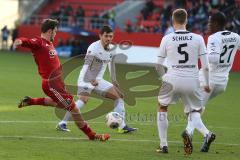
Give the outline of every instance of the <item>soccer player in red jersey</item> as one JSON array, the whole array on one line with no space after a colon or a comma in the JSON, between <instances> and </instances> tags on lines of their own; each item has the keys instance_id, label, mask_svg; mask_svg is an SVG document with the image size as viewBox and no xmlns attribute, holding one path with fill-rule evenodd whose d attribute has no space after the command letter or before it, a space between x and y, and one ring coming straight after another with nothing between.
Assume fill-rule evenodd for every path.
<instances>
[{"instance_id":1,"label":"soccer player in red jersey","mask_svg":"<svg viewBox=\"0 0 240 160\"><path fill-rule=\"evenodd\" d=\"M40 98L31 98L27 96L22 99L18 106L20 108L27 106L34 105L52 106L70 111L75 122L78 128L86 134L90 140L96 140L105 141L110 138L110 134L96 134L88 125L84 120L81 114L75 104L73 100L73 96L65 90L65 85L61 78L62 72L62 68L57 55L54 47L52 43L56 34L59 22L53 19L45 19L42 24L41 29L41 36L30 39L24 37L16 39L14 43L14 47L22 46L31 49L33 56L38 67L39 74L42 78L42 88L44 92L48 97Z\"/></svg>"}]
</instances>

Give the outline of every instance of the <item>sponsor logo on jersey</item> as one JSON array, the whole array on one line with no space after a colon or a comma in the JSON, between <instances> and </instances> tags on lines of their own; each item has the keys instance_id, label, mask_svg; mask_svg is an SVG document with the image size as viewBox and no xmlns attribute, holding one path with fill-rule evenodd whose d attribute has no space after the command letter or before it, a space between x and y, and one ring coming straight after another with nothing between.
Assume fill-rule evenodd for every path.
<instances>
[{"instance_id":1,"label":"sponsor logo on jersey","mask_svg":"<svg viewBox=\"0 0 240 160\"><path fill-rule=\"evenodd\" d=\"M223 68L230 67L232 65L230 64L223 64L216 66L219 68Z\"/></svg>"},{"instance_id":2,"label":"sponsor logo on jersey","mask_svg":"<svg viewBox=\"0 0 240 160\"><path fill-rule=\"evenodd\" d=\"M172 65L173 68L195 68L197 66L195 65Z\"/></svg>"},{"instance_id":3,"label":"sponsor logo on jersey","mask_svg":"<svg viewBox=\"0 0 240 160\"><path fill-rule=\"evenodd\" d=\"M109 60L103 60L96 58L95 61L99 63L109 63L111 61Z\"/></svg>"},{"instance_id":4,"label":"sponsor logo on jersey","mask_svg":"<svg viewBox=\"0 0 240 160\"><path fill-rule=\"evenodd\" d=\"M54 58L56 54L56 51L54 50L50 50L49 52L50 58Z\"/></svg>"}]
</instances>

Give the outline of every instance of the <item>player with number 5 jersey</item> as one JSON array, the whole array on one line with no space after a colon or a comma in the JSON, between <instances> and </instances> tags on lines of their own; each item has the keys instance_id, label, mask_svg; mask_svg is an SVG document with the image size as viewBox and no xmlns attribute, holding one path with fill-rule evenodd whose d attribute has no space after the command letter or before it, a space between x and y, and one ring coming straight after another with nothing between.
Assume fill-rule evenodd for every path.
<instances>
[{"instance_id":1,"label":"player with number 5 jersey","mask_svg":"<svg viewBox=\"0 0 240 160\"><path fill-rule=\"evenodd\" d=\"M200 58L203 70L203 75L205 82L204 87L206 92L210 92L209 85L208 59L205 44L202 36L192 33L186 30L187 18L187 14L186 10L182 9L178 9L173 12L172 20L173 18L173 26L176 32L164 36L161 42L158 53L158 64L156 65L158 73L162 78L162 84L158 98L159 106L158 104L157 123L160 140L160 146L157 150L157 152L168 153L167 130L168 126L167 111L168 105L175 103L180 99L181 99L184 105L184 111L188 117L188 126L182 134L184 145L184 149L186 154L191 154L193 149L192 140L193 133L194 129L196 129L206 136L216 136L206 128L202 121L201 116L202 109L203 105L202 101L200 84L199 80L199 76L198 59ZM167 71L164 75L164 70L163 65L166 58L167 60Z\"/></svg>"}]
</instances>

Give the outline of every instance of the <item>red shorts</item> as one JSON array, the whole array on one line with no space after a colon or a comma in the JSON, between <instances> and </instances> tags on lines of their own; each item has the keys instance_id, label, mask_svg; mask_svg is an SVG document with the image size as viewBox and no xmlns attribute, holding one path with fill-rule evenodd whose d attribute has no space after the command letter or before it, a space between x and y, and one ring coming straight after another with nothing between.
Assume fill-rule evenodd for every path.
<instances>
[{"instance_id":1,"label":"red shorts","mask_svg":"<svg viewBox=\"0 0 240 160\"><path fill-rule=\"evenodd\" d=\"M66 91L65 86L65 85L61 79L57 79L53 80L42 80L42 88L45 94L48 96L62 108L67 110L70 111L72 110L75 105L73 98L73 96Z\"/></svg>"}]
</instances>

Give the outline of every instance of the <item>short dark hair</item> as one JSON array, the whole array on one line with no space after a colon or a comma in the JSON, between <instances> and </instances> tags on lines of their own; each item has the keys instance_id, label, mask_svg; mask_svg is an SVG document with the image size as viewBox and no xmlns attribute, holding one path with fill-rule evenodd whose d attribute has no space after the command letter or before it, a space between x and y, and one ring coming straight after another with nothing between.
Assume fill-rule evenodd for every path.
<instances>
[{"instance_id":1,"label":"short dark hair","mask_svg":"<svg viewBox=\"0 0 240 160\"><path fill-rule=\"evenodd\" d=\"M49 29L53 29L52 30L56 27L58 27L59 23L58 20L54 19L44 19L42 23L41 30L42 33L46 33Z\"/></svg>"},{"instance_id":2,"label":"short dark hair","mask_svg":"<svg viewBox=\"0 0 240 160\"><path fill-rule=\"evenodd\" d=\"M100 33L101 34L102 34L106 32L106 33L110 33L114 31L113 30L110 26L106 25L105 25L101 28Z\"/></svg>"},{"instance_id":3,"label":"short dark hair","mask_svg":"<svg viewBox=\"0 0 240 160\"><path fill-rule=\"evenodd\" d=\"M183 24L186 22L187 18L187 13L185 9L176 9L173 13L173 18L175 21L176 22L182 25Z\"/></svg>"},{"instance_id":4,"label":"short dark hair","mask_svg":"<svg viewBox=\"0 0 240 160\"><path fill-rule=\"evenodd\" d=\"M210 20L211 23L215 23L220 27L224 27L226 24L226 17L224 13L219 11L220 12L217 12L211 15Z\"/></svg>"}]
</instances>

